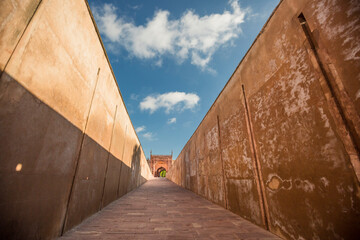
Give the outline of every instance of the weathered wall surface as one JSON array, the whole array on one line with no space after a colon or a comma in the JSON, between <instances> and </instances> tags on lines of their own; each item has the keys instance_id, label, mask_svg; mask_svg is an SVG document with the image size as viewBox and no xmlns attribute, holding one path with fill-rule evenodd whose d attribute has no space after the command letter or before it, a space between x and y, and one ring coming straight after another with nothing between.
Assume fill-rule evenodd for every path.
<instances>
[{"instance_id":1,"label":"weathered wall surface","mask_svg":"<svg viewBox=\"0 0 360 240\"><path fill-rule=\"evenodd\" d=\"M360 78L360 2L356 0L284 0L279 5L213 105L174 163L167 176L172 181L224 207L286 239L356 239L360 234L359 150Z\"/></svg>"},{"instance_id":2,"label":"weathered wall surface","mask_svg":"<svg viewBox=\"0 0 360 240\"><path fill-rule=\"evenodd\" d=\"M146 159L125 107L108 60L87 5L86 1L38 0L6 0L0 2L0 160L0 188L2 192L0 196L0 239L49 239L57 236L73 227L114 200L120 197L145 182L151 175Z\"/></svg>"}]
</instances>

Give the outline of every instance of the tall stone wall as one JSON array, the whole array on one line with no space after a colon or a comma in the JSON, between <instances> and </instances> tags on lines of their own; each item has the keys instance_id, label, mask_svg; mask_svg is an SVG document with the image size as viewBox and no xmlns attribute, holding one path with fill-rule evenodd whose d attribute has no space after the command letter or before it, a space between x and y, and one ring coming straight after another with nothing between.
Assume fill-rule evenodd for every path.
<instances>
[{"instance_id":1,"label":"tall stone wall","mask_svg":"<svg viewBox=\"0 0 360 240\"><path fill-rule=\"evenodd\" d=\"M286 239L356 239L360 234L359 150L360 76L360 2L356 0L283 0L272 15L195 132L182 150L167 175L170 180L220 205L262 227Z\"/></svg>"},{"instance_id":2,"label":"tall stone wall","mask_svg":"<svg viewBox=\"0 0 360 240\"><path fill-rule=\"evenodd\" d=\"M73 227L111 202L137 187L152 176L144 154L128 114L86 0L71 1L55 0L0 0L0 164L0 239L48 239L58 236Z\"/></svg>"}]
</instances>

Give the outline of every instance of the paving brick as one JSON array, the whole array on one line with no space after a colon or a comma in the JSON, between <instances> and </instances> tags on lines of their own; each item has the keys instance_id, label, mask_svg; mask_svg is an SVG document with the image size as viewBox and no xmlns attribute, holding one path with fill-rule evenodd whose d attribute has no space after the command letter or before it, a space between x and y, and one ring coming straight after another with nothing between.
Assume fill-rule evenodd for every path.
<instances>
[{"instance_id":1,"label":"paving brick","mask_svg":"<svg viewBox=\"0 0 360 240\"><path fill-rule=\"evenodd\" d=\"M89 218L80 225L65 234L61 239L165 239L245 239L279 239L275 235L208 201L185 189L181 188L168 180L163 178L148 181L142 186L109 205L100 212Z\"/></svg>"}]
</instances>

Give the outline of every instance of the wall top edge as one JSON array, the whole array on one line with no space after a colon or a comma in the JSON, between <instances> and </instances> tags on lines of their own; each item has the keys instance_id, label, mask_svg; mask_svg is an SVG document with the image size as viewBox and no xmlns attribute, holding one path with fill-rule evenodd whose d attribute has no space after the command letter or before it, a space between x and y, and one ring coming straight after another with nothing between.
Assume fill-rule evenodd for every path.
<instances>
[{"instance_id":1,"label":"wall top edge","mask_svg":"<svg viewBox=\"0 0 360 240\"><path fill-rule=\"evenodd\" d=\"M223 88L222 89L214 101L205 115L189 139L183 146L182 150L181 151L176 158L177 159L181 154L188 143L193 137L201 125L204 120L210 112L218 100L220 96L230 82L240 66L247 56L251 50L252 48L261 36L268 24L279 7L283 2L285 0L280 0L280 1L271 14L267 20L251 45L235 69Z\"/></svg>"},{"instance_id":2,"label":"wall top edge","mask_svg":"<svg viewBox=\"0 0 360 240\"><path fill-rule=\"evenodd\" d=\"M98 28L93 15L90 8L88 1L89 0L84 0L84 1L86 5L94 27L101 45L105 56L107 61L114 80L116 85L118 89L119 94L122 102L123 102L126 112L130 120L131 125L139 143L141 150L145 157L146 158L145 152L144 152L139 138L137 133L136 132L133 124L128 111L125 103L120 89L117 81L111 64L107 53L104 45Z\"/></svg>"}]
</instances>

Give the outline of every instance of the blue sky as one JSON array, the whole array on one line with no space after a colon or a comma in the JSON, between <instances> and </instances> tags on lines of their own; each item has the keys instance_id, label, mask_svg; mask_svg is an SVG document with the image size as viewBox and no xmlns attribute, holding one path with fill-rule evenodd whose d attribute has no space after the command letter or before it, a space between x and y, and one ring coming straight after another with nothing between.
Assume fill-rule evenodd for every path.
<instances>
[{"instance_id":1,"label":"blue sky","mask_svg":"<svg viewBox=\"0 0 360 240\"><path fill-rule=\"evenodd\" d=\"M195 130L245 54L280 0L184 0L180 1L170 0L101 0L88 0L93 13L130 116L139 137L146 156L149 157L150 150L155 154L170 154L173 149L175 159Z\"/></svg>"}]
</instances>

